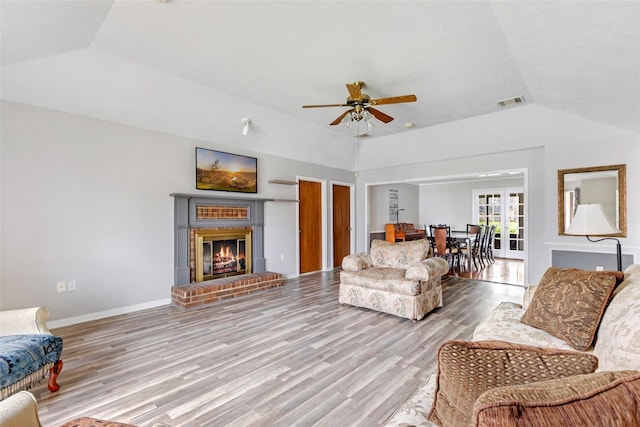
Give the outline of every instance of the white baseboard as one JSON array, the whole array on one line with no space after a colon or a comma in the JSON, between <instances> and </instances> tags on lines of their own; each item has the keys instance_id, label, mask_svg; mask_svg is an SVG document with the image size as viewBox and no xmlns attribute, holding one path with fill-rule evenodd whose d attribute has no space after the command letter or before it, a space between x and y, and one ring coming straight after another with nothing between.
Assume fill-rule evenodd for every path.
<instances>
[{"instance_id":1,"label":"white baseboard","mask_svg":"<svg viewBox=\"0 0 640 427\"><path fill-rule=\"evenodd\" d=\"M142 310L171 304L171 298L167 298L128 306L97 312L84 315L51 321L47 321L47 328L52 329L73 325L90 321L134 312Z\"/></svg>"}]
</instances>

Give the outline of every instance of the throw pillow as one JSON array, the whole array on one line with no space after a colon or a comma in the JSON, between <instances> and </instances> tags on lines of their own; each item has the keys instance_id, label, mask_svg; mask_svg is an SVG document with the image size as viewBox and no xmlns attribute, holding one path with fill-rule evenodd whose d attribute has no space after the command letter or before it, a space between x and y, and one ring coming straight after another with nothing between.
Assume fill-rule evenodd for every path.
<instances>
[{"instance_id":1,"label":"throw pillow","mask_svg":"<svg viewBox=\"0 0 640 427\"><path fill-rule=\"evenodd\" d=\"M521 318L521 322L545 331L554 336L564 340L575 349L584 351L590 347L593 341L602 316L616 286L616 280L614 276L591 271L561 269L554 267L550 267L543 276L527 309Z\"/></svg>"},{"instance_id":2,"label":"throw pillow","mask_svg":"<svg viewBox=\"0 0 640 427\"><path fill-rule=\"evenodd\" d=\"M640 371L606 371L592 374L578 375L560 379L556 379L520 386L511 386L495 388L486 392L477 399L474 406L472 426L505 427L519 425L533 425L542 427L575 426L637 426L639 422L637 417L640 412Z\"/></svg>"},{"instance_id":3,"label":"throw pillow","mask_svg":"<svg viewBox=\"0 0 640 427\"><path fill-rule=\"evenodd\" d=\"M604 271L590 271L590 273L606 275L614 276L616 280L616 285L620 284L624 279L624 272L611 270L606 270ZM574 268L567 268L567 270L587 271L589 270L585 270Z\"/></svg>"},{"instance_id":4,"label":"throw pillow","mask_svg":"<svg viewBox=\"0 0 640 427\"><path fill-rule=\"evenodd\" d=\"M441 346L438 352L438 368L434 402L429 419L436 424L443 426L453 426L468 425L471 421L475 400L486 391L493 388L509 385L523 384L593 372L597 367L597 358L590 354L571 351L528 346L499 341L449 341Z\"/></svg>"}]
</instances>

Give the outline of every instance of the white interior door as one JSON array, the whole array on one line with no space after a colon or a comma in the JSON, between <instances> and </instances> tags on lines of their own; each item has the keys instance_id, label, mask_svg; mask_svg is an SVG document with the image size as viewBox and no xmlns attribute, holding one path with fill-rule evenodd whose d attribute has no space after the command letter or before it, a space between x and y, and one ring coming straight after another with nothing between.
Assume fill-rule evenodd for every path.
<instances>
[{"instance_id":1,"label":"white interior door","mask_svg":"<svg viewBox=\"0 0 640 427\"><path fill-rule=\"evenodd\" d=\"M524 190L522 188L510 189L473 190L474 222L485 226L496 225L496 230L493 245L493 253L495 257L519 259L524 259L525 237L525 221Z\"/></svg>"}]
</instances>

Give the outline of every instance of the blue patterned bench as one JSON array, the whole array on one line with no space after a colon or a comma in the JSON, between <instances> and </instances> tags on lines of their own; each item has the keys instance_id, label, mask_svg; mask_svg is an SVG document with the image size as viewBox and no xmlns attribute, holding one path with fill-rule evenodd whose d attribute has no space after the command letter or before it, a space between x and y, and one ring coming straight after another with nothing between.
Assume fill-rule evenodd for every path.
<instances>
[{"instance_id":1,"label":"blue patterned bench","mask_svg":"<svg viewBox=\"0 0 640 427\"><path fill-rule=\"evenodd\" d=\"M27 389L44 378L50 372L49 390L57 391L59 387L56 382L56 378L61 368L62 363L60 359L63 345L62 338L53 335L43 334L35 334L31 335L12 335L0 337L0 394L2 399L20 390Z\"/></svg>"},{"instance_id":2,"label":"blue patterned bench","mask_svg":"<svg viewBox=\"0 0 640 427\"><path fill-rule=\"evenodd\" d=\"M19 391L28 389L44 378L49 374L48 388L52 392L58 391L57 377L62 368L61 354L63 346L63 339L52 334L45 325L48 317L48 310L43 307L34 307L32 308L4 311L0 311L0 401Z\"/></svg>"}]
</instances>

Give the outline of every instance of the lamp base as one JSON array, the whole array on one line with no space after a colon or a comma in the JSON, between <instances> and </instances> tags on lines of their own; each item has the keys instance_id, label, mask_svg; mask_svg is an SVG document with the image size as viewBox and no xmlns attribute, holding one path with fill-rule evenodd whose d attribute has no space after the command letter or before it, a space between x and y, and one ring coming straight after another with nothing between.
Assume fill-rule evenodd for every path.
<instances>
[{"instance_id":1,"label":"lamp base","mask_svg":"<svg viewBox=\"0 0 640 427\"><path fill-rule=\"evenodd\" d=\"M619 239L611 237L607 237L599 239L592 239L587 235L587 239L591 242L599 242L605 240L614 240L616 241L616 245L617 267L617 271L623 272L622 271L622 263L621 244L619 240Z\"/></svg>"}]
</instances>

